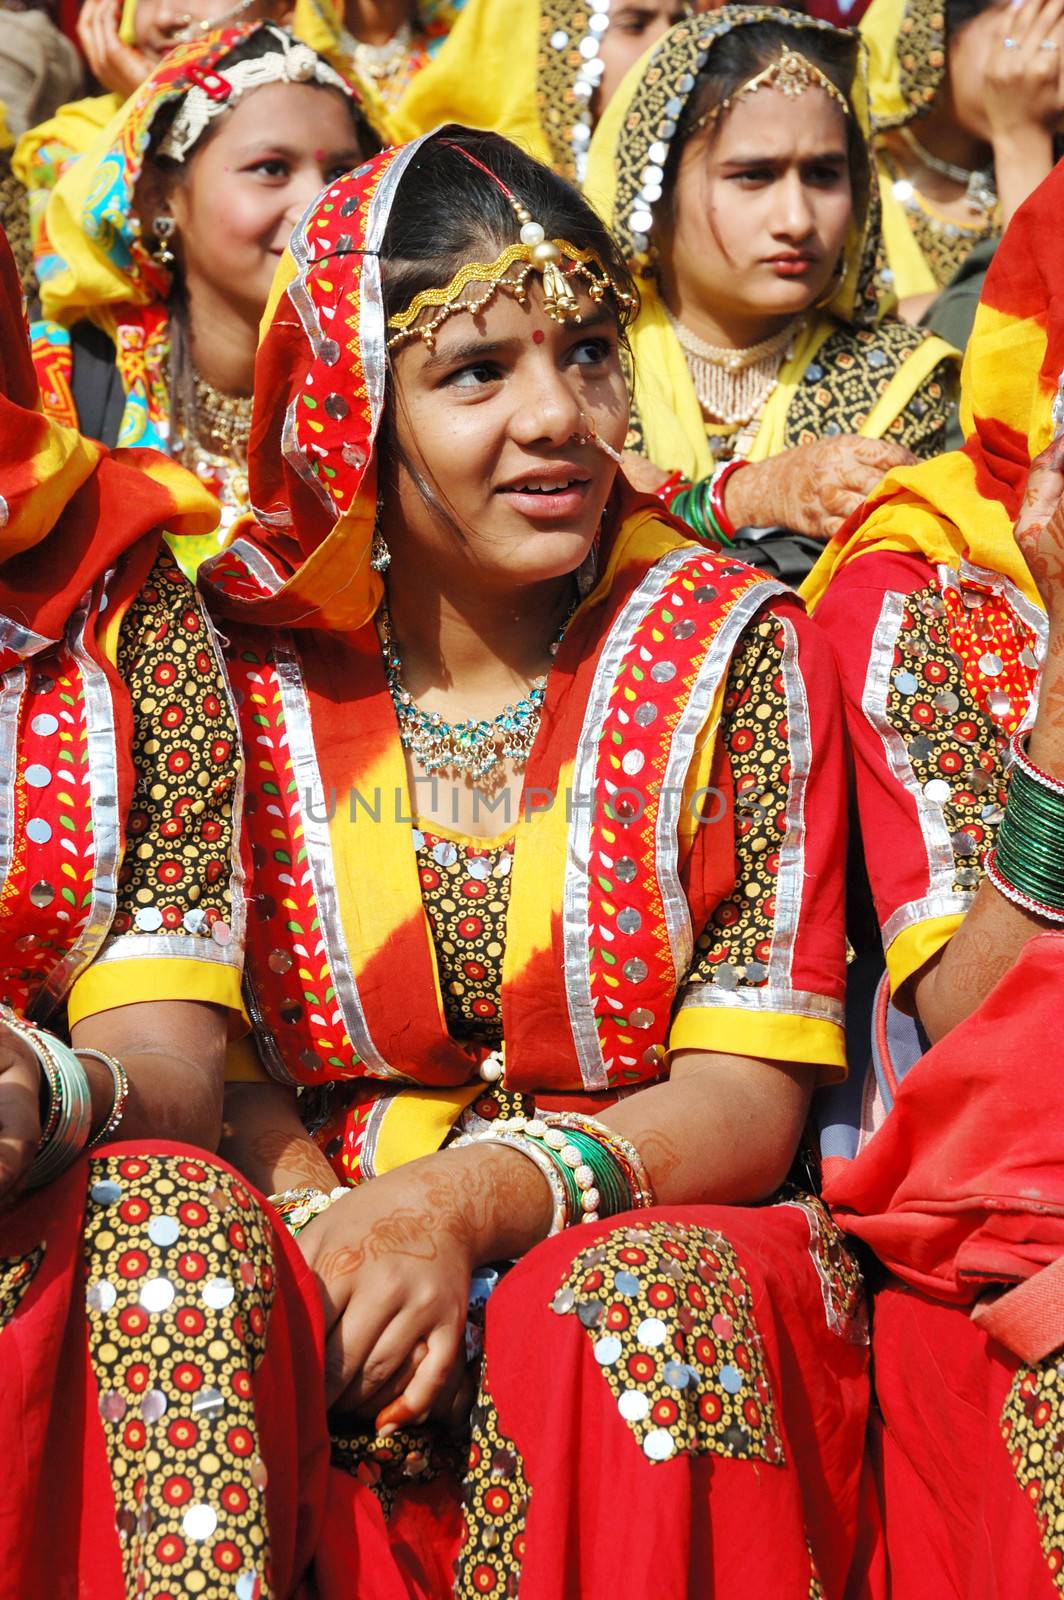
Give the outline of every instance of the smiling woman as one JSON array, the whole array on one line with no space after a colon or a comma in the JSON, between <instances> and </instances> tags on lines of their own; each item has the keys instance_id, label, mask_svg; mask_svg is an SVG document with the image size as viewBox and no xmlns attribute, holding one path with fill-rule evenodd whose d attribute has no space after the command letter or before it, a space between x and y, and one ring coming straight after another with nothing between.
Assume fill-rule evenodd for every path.
<instances>
[{"instance_id":1,"label":"smiling woman","mask_svg":"<svg viewBox=\"0 0 1064 1600\"><path fill-rule=\"evenodd\" d=\"M161 447L190 467L220 500L220 538L247 501L246 451L258 326L273 275L295 221L325 183L359 162L374 145L352 86L317 55L271 24L225 31L179 48L153 73L96 145L60 181L45 216L52 267L42 286L43 321L34 325L34 355L47 413L105 443ZM214 537L186 541L177 552L189 571L218 547Z\"/></svg>"},{"instance_id":2,"label":"smiling woman","mask_svg":"<svg viewBox=\"0 0 1064 1600\"><path fill-rule=\"evenodd\" d=\"M334 1489L316 1577L322 1596L377 1596L515 1594L542 1600L729 1592L739 1570L753 1595L843 1595L853 1554L867 1389L860 1279L828 1218L789 1174L814 1083L842 1074L844 767L833 665L789 592L686 538L617 474L629 414L621 353L635 305L628 272L604 224L569 186L499 137L448 126L332 184L296 230L267 315L257 371L251 474L255 513L202 575L229 642L229 668L254 761L247 817L253 881L247 971L256 1045L230 1066L230 1153L297 1231L326 1304L326 1393L334 1429ZM488 1308L485 1365L466 1366L469 1303L517 1259Z\"/></svg>"}]
</instances>

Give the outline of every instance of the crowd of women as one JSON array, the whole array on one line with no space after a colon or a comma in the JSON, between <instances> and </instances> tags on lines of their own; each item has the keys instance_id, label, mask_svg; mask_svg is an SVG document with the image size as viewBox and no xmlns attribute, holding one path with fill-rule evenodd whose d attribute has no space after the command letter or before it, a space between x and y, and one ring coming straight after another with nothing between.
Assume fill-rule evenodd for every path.
<instances>
[{"instance_id":1,"label":"crowd of women","mask_svg":"<svg viewBox=\"0 0 1064 1600\"><path fill-rule=\"evenodd\" d=\"M1056 264L1064 0L872 0L864 15L610 0L418 0L417 4L84 0L77 30L96 93L28 114L11 91L0 250L0 1431L9 1461L0 1498L0 1597L288 1600L750 1596L786 1600L1047 1600L1064 1593L1063 1091L1052 1061L1064 956L1064 330Z\"/></svg>"}]
</instances>

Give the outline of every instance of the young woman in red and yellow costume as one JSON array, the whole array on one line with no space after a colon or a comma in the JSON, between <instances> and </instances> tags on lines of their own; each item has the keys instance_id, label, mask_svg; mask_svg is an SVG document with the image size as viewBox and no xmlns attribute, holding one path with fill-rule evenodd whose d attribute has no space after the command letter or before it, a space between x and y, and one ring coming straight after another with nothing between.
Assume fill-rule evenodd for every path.
<instances>
[{"instance_id":1,"label":"young woman in red and yellow costume","mask_svg":"<svg viewBox=\"0 0 1064 1600\"><path fill-rule=\"evenodd\" d=\"M825 1194L844 1226L870 1243L890 1273L876 1298L873 1352L882 1428L877 1427L894 1593L916 1600L953 1596L1051 1600L1064 1582L1064 1512L1059 1465L1064 1423L1060 1352L1064 1339L1059 1284L1064 1242L1064 1098L1053 1054L1064 990L1064 742L1062 465L1059 442L1064 325L1058 305L1056 233L1064 189L1060 167L1018 212L990 269L967 357L962 392L963 450L889 476L857 526L842 530L806 583L815 618L834 643L846 697L864 849L888 971L873 1009L874 1070L836 1115L825 1139Z\"/></svg>"},{"instance_id":2,"label":"young woman in red and yellow costume","mask_svg":"<svg viewBox=\"0 0 1064 1600\"><path fill-rule=\"evenodd\" d=\"M51 416L105 442L161 448L197 473L222 506L217 530L208 540L179 542L175 550L191 576L199 560L216 552L234 518L247 506L246 453L258 328L276 266L293 225L323 185L377 147L352 84L319 56L281 29L266 23L217 32L173 50L78 162L64 174L49 202L39 268L43 319L33 325L34 351L45 406Z\"/></svg>"},{"instance_id":3,"label":"young woman in red and yellow costume","mask_svg":"<svg viewBox=\"0 0 1064 1600\"><path fill-rule=\"evenodd\" d=\"M786 589L697 545L616 473L629 415L619 347L632 309L630 280L605 228L572 189L498 136L452 128L387 154L328 189L294 234L259 353L251 468L256 515L203 573L224 631L250 755L248 831L254 865L248 995L261 1060L235 1063L230 1110L234 1157L291 1218L325 1295L337 1473L318 1579L351 1571L336 1549L356 1533L360 1594L395 1593L401 1571L417 1594L636 1595L690 1591L843 1595L854 1546L867 1386L860 1281L822 1210L800 1187L784 1188L816 1082L842 1073L844 754L832 671L817 633ZM487 1306L486 1362L460 1466L448 1470L442 1419L469 1420L463 1337L472 1272L519 1257Z\"/></svg>"},{"instance_id":4,"label":"young woman in red and yellow costume","mask_svg":"<svg viewBox=\"0 0 1064 1600\"><path fill-rule=\"evenodd\" d=\"M322 1383L316 1294L297 1255L235 1171L206 1153L219 1142L227 1022L239 1027L244 905L237 836L243 778L235 715L210 623L161 538L208 530L216 510L192 477L159 455L110 454L40 414L15 267L0 238L0 962L0 1439L7 1463L0 1512L0 1590L12 1596L94 1593L107 1600L136 1595L294 1595L313 1549L327 1447L322 1410L296 1409L292 1368L316 1396Z\"/></svg>"}]
</instances>

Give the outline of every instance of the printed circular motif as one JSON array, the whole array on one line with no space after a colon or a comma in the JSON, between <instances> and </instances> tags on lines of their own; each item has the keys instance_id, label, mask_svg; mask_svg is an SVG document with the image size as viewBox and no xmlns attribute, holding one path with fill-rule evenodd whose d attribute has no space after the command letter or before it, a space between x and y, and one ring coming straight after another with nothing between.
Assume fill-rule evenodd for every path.
<instances>
[{"instance_id":1,"label":"printed circular motif","mask_svg":"<svg viewBox=\"0 0 1064 1600\"><path fill-rule=\"evenodd\" d=\"M774 926L779 850L787 833L786 800L790 763L786 693L781 670L784 631L776 618L767 615L748 628L730 666L723 709L724 736L734 781L737 883L733 893L718 904L696 942L694 962L686 980L691 983L714 983L725 989L760 987L766 983Z\"/></svg>"},{"instance_id":2,"label":"printed circular motif","mask_svg":"<svg viewBox=\"0 0 1064 1600\"><path fill-rule=\"evenodd\" d=\"M494 1600L517 1595L524 1548L524 1532L529 1496L522 1460L514 1444L502 1433L485 1366L482 1370L477 1402L472 1413L472 1436L463 1487L464 1537L456 1565L455 1600L469 1600L476 1596L490 1596Z\"/></svg>"},{"instance_id":3,"label":"printed circular motif","mask_svg":"<svg viewBox=\"0 0 1064 1600\"><path fill-rule=\"evenodd\" d=\"M423 902L434 944L448 1030L455 1039L494 1046L502 1041L501 987L513 845L512 838L495 845L458 844L417 828L414 837Z\"/></svg>"},{"instance_id":4,"label":"printed circular motif","mask_svg":"<svg viewBox=\"0 0 1064 1600\"><path fill-rule=\"evenodd\" d=\"M751 1289L732 1245L723 1235L678 1223L654 1221L642 1226L618 1225L577 1256L551 1303L559 1316L575 1315L588 1332L599 1369L615 1398L619 1412L650 1462L669 1461L676 1453L712 1454L781 1464L784 1458L761 1340L753 1314ZM688 1305L676 1310L676 1297L682 1295Z\"/></svg>"},{"instance_id":5,"label":"printed circular motif","mask_svg":"<svg viewBox=\"0 0 1064 1600\"><path fill-rule=\"evenodd\" d=\"M232 1596L234 1572L248 1572L267 1594L270 1557L261 1475L255 1471L257 1434L251 1375L262 1360L274 1287L272 1249L267 1224L240 1181L206 1163L156 1158L102 1157L91 1161L85 1239L89 1345L111 1471L127 1592L167 1596L194 1592L205 1600ZM173 1253L178 1224L199 1229L196 1252ZM200 1290L204 1272L230 1292L209 1300Z\"/></svg>"},{"instance_id":6,"label":"printed circular motif","mask_svg":"<svg viewBox=\"0 0 1064 1600\"><path fill-rule=\"evenodd\" d=\"M151 931L142 916L150 910L160 932L209 937L215 924L231 924L232 910L229 889L232 846L232 800L238 775L237 732L227 699L220 694L221 673L209 643L208 624L197 606L188 604L188 584L165 546L124 625L119 650L119 672L130 686L135 712L134 759L138 781L128 821L128 844L120 878L120 902L112 932Z\"/></svg>"},{"instance_id":7,"label":"printed circular motif","mask_svg":"<svg viewBox=\"0 0 1064 1600\"><path fill-rule=\"evenodd\" d=\"M953 891L971 893L982 881L982 859L995 838L1008 790L1004 761L1009 739L1027 710L1036 680L1036 668L1025 663L1033 660L1034 636L994 587L966 580L961 588L954 580L941 588L936 583L907 597L897 638L885 712L892 729L904 743L914 782L926 801L938 809L949 832L954 860Z\"/></svg>"}]
</instances>

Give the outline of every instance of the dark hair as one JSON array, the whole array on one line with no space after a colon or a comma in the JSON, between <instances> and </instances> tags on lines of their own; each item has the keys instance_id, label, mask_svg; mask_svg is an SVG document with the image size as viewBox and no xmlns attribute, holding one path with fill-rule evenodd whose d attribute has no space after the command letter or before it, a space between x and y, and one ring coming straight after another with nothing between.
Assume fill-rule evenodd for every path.
<instances>
[{"instance_id":1,"label":"dark hair","mask_svg":"<svg viewBox=\"0 0 1064 1600\"><path fill-rule=\"evenodd\" d=\"M544 228L548 238L563 238L580 248L594 250L613 279L627 292L634 293L629 271L613 236L594 210L570 184L499 135L453 125L425 143L407 167L394 198L381 249L381 267L386 317L403 310L420 291L445 285L466 262L493 260L518 237L514 209L499 185L463 154L463 150L487 167ZM631 315L613 301L622 332Z\"/></svg>"},{"instance_id":2,"label":"dark hair","mask_svg":"<svg viewBox=\"0 0 1064 1600\"><path fill-rule=\"evenodd\" d=\"M996 0L947 0L944 9L946 38L950 38L969 22L993 5Z\"/></svg>"},{"instance_id":3,"label":"dark hair","mask_svg":"<svg viewBox=\"0 0 1064 1600\"><path fill-rule=\"evenodd\" d=\"M861 215L867 208L869 196L869 160L867 142L853 110L852 89L860 45L856 34L772 21L734 27L714 44L707 64L687 100L664 173L661 215L671 220L677 171L683 150L702 118L736 93L747 82L789 48L805 56L841 91L852 111L847 121L849 165L856 212Z\"/></svg>"},{"instance_id":4,"label":"dark hair","mask_svg":"<svg viewBox=\"0 0 1064 1600\"><path fill-rule=\"evenodd\" d=\"M385 316L389 318L407 307L420 291L446 285L464 264L474 261L490 262L516 241L518 229L514 209L500 185L464 155L464 151L488 168L543 227L548 238L563 238L579 248L595 251L612 280L635 300L635 286L618 244L597 213L569 183L498 134L452 125L424 143L406 169L396 192L382 242L380 257ZM398 444L389 404L379 445L388 464L404 466L427 506L460 538L462 534L453 516ZM634 312L608 294L604 302L613 308L622 338ZM394 384L389 376L389 398L394 398Z\"/></svg>"},{"instance_id":5,"label":"dark hair","mask_svg":"<svg viewBox=\"0 0 1064 1600\"><path fill-rule=\"evenodd\" d=\"M189 339L187 293L181 274L174 271L168 303L170 318L169 390L173 421L195 417L196 409L194 375ZM182 179L188 169L188 161L180 162L158 154L160 146L172 127L185 96L176 96L162 107L151 124L149 148L132 207L139 213L142 228L146 233L151 226L146 211L154 209L162 195ZM259 27L214 64L223 71L245 61L255 60L279 50L275 26ZM372 130L358 101L345 97L358 139L359 153L364 160L378 151L381 143ZM210 122L188 155L193 158L213 138L223 124L222 118ZM335 93L339 91L311 80L311 85Z\"/></svg>"}]
</instances>

